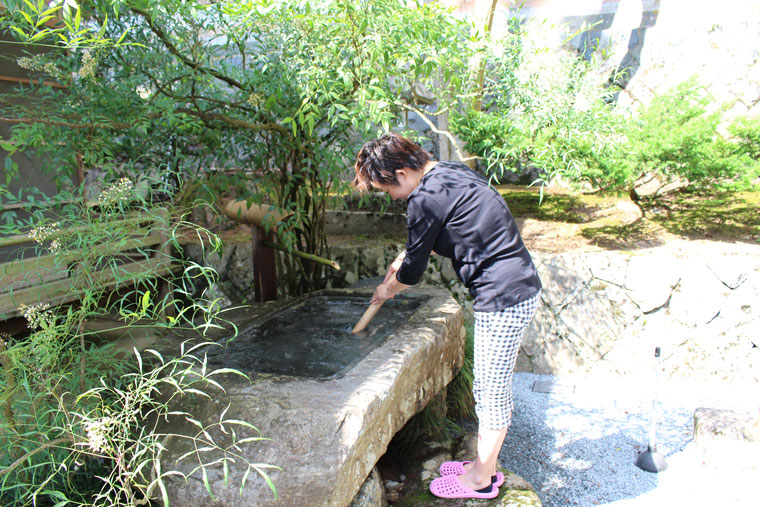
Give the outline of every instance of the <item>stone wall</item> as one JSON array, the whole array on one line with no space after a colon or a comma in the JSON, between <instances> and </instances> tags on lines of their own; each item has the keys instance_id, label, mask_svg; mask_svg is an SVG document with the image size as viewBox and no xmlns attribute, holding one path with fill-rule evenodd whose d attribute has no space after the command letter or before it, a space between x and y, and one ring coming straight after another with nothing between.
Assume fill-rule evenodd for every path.
<instances>
[{"instance_id":1,"label":"stone wall","mask_svg":"<svg viewBox=\"0 0 760 507\"><path fill-rule=\"evenodd\" d=\"M610 373L630 375L644 371L651 374L655 347L661 347L663 371L671 378L710 377L715 379L756 382L760 379L760 246L696 241L677 241L659 247L631 252L605 251L550 255L538 253L534 255L544 286L542 305L524 341L520 368L526 371L561 373Z\"/></svg>"},{"instance_id":2,"label":"stone wall","mask_svg":"<svg viewBox=\"0 0 760 507\"><path fill-rule=\"evenodd\" d=\"M634 251L601 251L552 254L532 251L544 288L542 302L533 324L526 334L517 367L519 371L562 375L608 373L628 375L645 370L650 373L655 346L662 348L662 366L667 377L686 378L694 375L753 382L760 382L760 245L691 241L676 241L657 247ZM355 244L332 248L332 258L342 266L327 283L331 287L346 287L362 279L384 275L387 266L404 246L389 241L386 245ZM252 279L250 243L228 244L223 255L207 259L220 272L220 285L231 291L229 299L249 296ZM464 308L466 319L472 319L472 305L464 288L457 278L448 260L433 256L422 284L446 287Z\"/></svg>"}]
</instances>

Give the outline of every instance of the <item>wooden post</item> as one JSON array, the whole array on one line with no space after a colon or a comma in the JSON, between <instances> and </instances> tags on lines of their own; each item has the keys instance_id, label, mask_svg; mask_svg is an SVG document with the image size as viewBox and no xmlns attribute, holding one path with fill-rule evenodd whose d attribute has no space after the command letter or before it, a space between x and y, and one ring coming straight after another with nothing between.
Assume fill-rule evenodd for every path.
<instances>
[{"instance_id":1,"label":"wooden post","mask_svg":"<svg viewBox=\"0 0 760 507\"><path fill-rule=\"evenodd\" d=\"M167 209L161 209L159 212L159 219L153 225L159 228L161 232L160 237L159 251L157 255L162 261L170 265L173 254L168 232L170 225L170 217ZM174 297L168 278L172 276L172 270L159 280L158 293L158 300L157 304L162 305L161 317L164 322L168 321L167 316L176 317L177 314L175 306Z\"/></svg>"},{"instance_id":2,"label":"wooden post","mask_svg":"<svg viewBox=\"0 0 760 507\"><path fill-rule=\"evenodd\" d=\"M264 229L252 224L252 238L254 282L255 296L255 302L263 302L277 300L277 278L275 253L274 249L268 247L263 244L263 241L274 241L274 233L265 234Z\"/></svg>"}]
</instances>

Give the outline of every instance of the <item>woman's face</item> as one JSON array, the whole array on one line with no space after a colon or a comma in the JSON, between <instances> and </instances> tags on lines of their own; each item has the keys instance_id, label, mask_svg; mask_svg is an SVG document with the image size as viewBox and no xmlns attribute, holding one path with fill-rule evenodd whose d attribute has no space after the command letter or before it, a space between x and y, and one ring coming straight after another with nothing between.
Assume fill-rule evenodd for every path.
<instances>
[{"instance_id":1,"label":"woman's face","mask_svg":"<svg viewBox=\"0 0 760 507\"><path fill-rule=\"evenodd\" d=\"M418 176L417 172L410 169L401 169L396 171L396 177L399 184L397 185L390 185L371 182L372 186L377 190L388 194L393 199L407 199L417 186L421 179L421 175Z\"/></svg>"}]
</instances>

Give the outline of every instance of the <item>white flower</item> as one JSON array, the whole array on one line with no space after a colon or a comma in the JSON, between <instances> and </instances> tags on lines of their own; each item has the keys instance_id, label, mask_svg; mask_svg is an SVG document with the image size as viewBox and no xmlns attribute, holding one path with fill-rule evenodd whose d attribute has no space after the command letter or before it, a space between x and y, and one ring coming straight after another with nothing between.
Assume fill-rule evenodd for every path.
<instances>
[{"instance_id":1,"label":"white flower","mask_svg":"<svg viewBox=\"0 0 760 507\"><path fill-rule=\"evenodd\" d=\"M51 242L51 243L49 247L50 251L54 253L62 253L64 252L64 248L62 244L60 239L56 239Z\"/></svg>"},{"instance_id":2,"label":"white flower","mask_svg":"<svg viewBox=\"0 0 760 507\"><path fill-rule=\"evenodd\" d=\"M82 57L82 64L80 69L78 73L81 78L85 79L94 76L95 70L98 61L97 56L92 54L89 50L85 50Z\"/></svg>"},{"instance_id":3,"label":"white flower","mask_svg":"<svg viewBox=\"0 0 760 507\"><path fill-rule=\"evenodd\" d=\"M121 178L119 181L113 184L102 191L98 199L100 201L104 204L109 204L117 202L126 198L130 195L133 187L132 181L128 178Z\"/></svg>"},{"instance_id":4,"label":"white flower","mask_svg":"<svg viewBox=\"0 0 760 507\"><path fill-rule=\"evenodd\" d=\"M86 421L83 424L85 430L88 438L87 445L93 452L100 453L104 453L110 449L107 437L109 432L117 425L117 421L113 418L105 416L94 420Z\"/></svg>"},{"instance_id":5,"label":"white flower","mask_svg":"<svg viewBox=\"0 0 760 507\"><path fill-rule=\"evenodd\" d=\"M60 238L62 234L58 223L52 223L54 224L42 225L31 230L28 235L33 241L43 247L47 240L52 240L48 247L49 250L53 253L59 254L65 252L65 248L64 244Z\"/></svg>"},{"instance_id":6,"label":"white flower","mask_svg":"<svg viewBox=\"0 0 760 507\"><path fill-rule=\"evenodd\" d=\"M42 246L44 242L51 238L55 236L60 235L61 232L58 223L52 223L54 224L42 225L31 230L28 235L35 242Z\"/></svg>"},{"instance_id":7,"label":"white flower","mask_svg":"<svg viewBox=\"0 0 760 507\"><path fill-rule=\"evenodd\" d=\"M53 62L47 60L45 56L37 54L30 58L28 57L21 57L16 60L17 65L24 69L41 72L45 72L57 79L65 78L65 76Z\"/></svg>"},{"instance_id":8,"label":"white flower","mask_svg":"<svg viewBox=\"0 0 760 507\"><path fill-rule=\"evenodd\" d=\"M28 305L23 304L18 308L20 312L28 322L31 329L39 329L43 327L43 323L49 326L53 324L55 318L52 312L49 309L51 304L45 303L38 303L40 304Z\"/></svg>"}]
</instances>

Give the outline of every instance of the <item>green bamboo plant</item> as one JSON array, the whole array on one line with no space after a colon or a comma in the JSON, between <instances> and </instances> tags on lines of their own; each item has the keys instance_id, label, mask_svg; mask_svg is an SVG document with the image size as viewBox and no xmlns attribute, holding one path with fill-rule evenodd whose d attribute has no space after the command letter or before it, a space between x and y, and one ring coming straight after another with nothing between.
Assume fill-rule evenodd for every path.
<instances>
[{"instance_id":1,"label":"green bamboo plant","mask_svg":"<svg viewBox=\"0 0 760 507\"><path fill-rule=\"evenodd\" d=\"M234 335L236 328L225 320L216 300L209 299L204 288L214 281L214 271L176 256L164 259L173 266L169 273L161 263L145 263L145 268L134 272L124 269L124 244L132 242L131 256L153 258L157 251L179 251L181 235L194 234L209 250L220 248L220 240L214 234L183 219L164 206L139 198L129 180L122 179L104 189L95 205L76 202L57 209L40 209L30 221L35 227L24 229L35 242L35 247L20 254L29 258L52 253L55 271L66 265L78 302L56 307L44 302L20 307L30 332L25 335L0 337L0 408L0 505L144 505L154 500L169 504L163 479L181 472L166 467L161 458L168 437L191 440L196 451L184 457L200 464L194 472L205 477L207 468L220 467L227 473L229 462L245 463L277 492L266 471L271 465L246 461L244 450L263 438L251 423L227 418L223 411L217 422L204 426L191 412L177 409L184 396L214 396L224 389L218 380L220 374L243 374L234 370L209 367L203 351L216 344L208 339L210 331L226 328ZM86 324L105 315L120 322L111 331L133 332L147 328L160 333L172 332L187 337L178 350L121 350ZM170 415L190 420L198 431L191 434L172 434L160 422ZM140 243L140 238L148 233L143 224L147 221L167 232L161 244ZM224 444L216 441L212 435L216 427L238 428ZM111 283L100 284L105 272Z\"/></svg>"}]
</instances>

